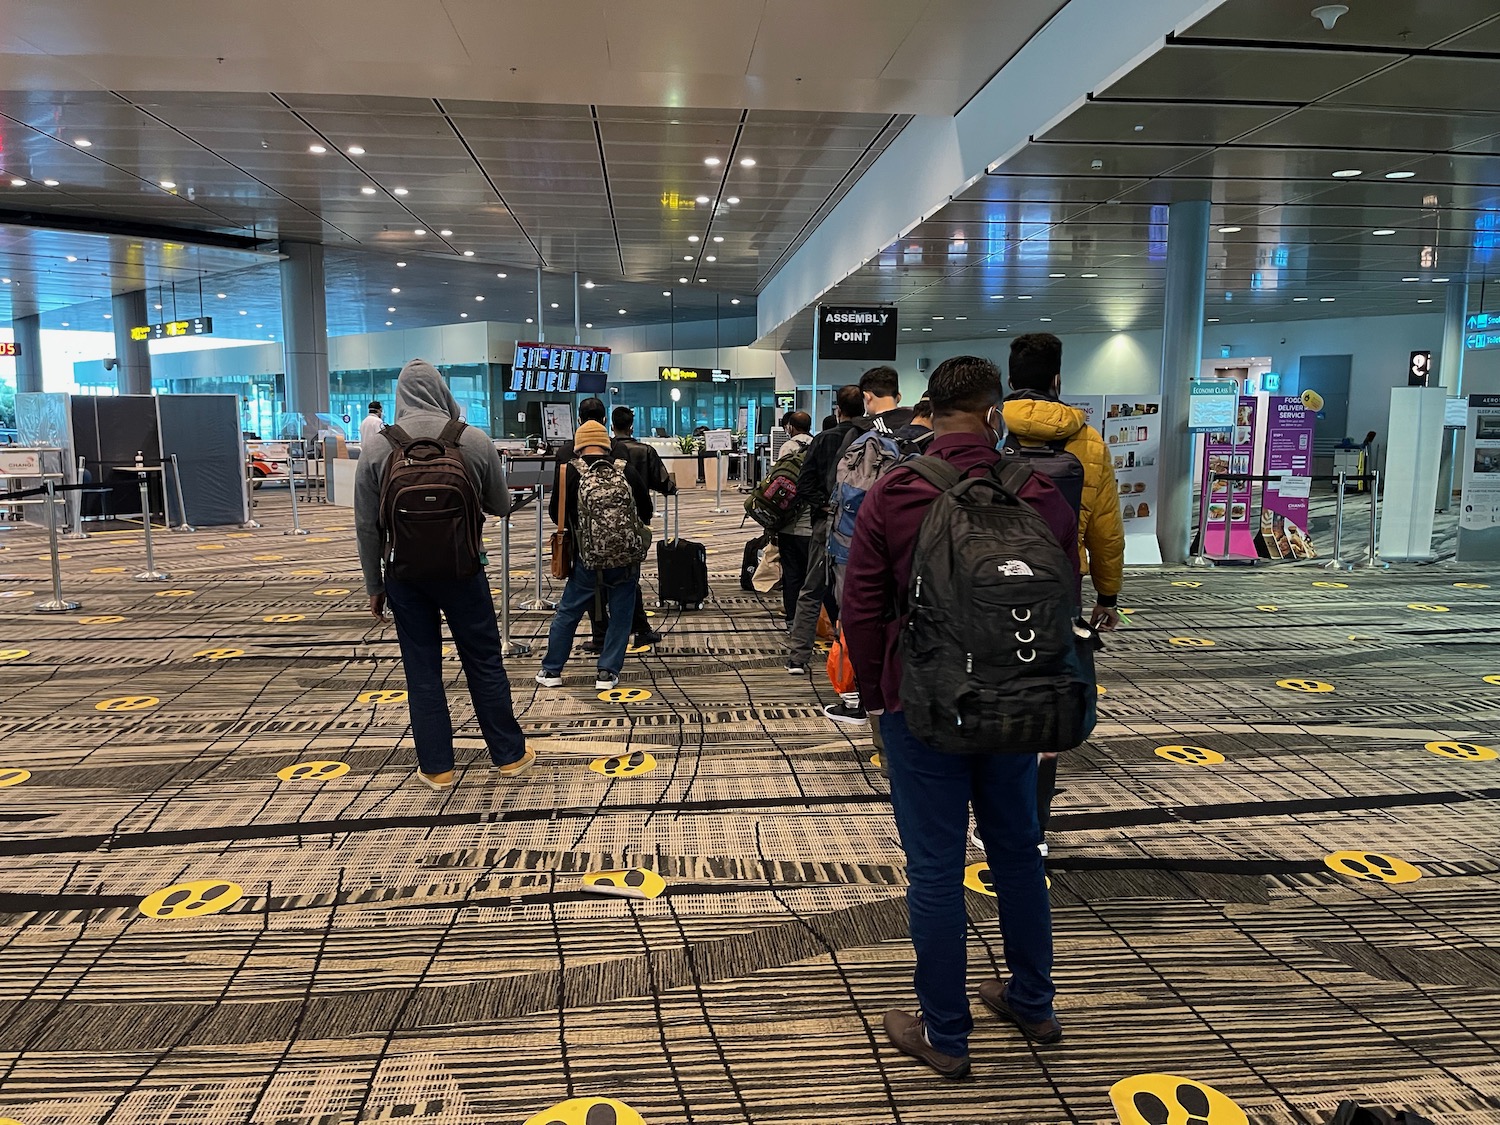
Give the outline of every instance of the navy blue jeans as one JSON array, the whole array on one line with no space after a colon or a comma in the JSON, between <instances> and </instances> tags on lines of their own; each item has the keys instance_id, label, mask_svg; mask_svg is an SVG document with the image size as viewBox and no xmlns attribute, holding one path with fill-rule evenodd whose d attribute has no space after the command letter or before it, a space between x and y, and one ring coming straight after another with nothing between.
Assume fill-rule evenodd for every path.
<instances>
[{"instance_id":1,"label":"navy blue jeans","mask_svg":"<svg viewBox=\"0 0 1500 1125\"><path fill-rule=\"evenodd\" d=\"M1027 1020L1041 1021L1053 1016L1052 929L1037 817L1037 757L1033 754L952 755L934 751L912 736L901 712L887 712L879 718L895 818L907 864L910 930L917 960L914 983L932 1046L946 1055L967 1056L972 1023L966 986L967 918L963 887L969 807L971 803L998 900L1005 962L1010 973L1009 1004Z\"/></svg>"},{"instance_id":2,"label":"navy blue jeans","mask_svg":"<svg viewBox=\"0 0 1500 1125\"><path fill-rule=\"evenodd\" d=\"M599 671L618 675L623 667L639 585L639 565L603 569L604 588L603 600L608 612L608 627L597 665ZM542 671L549 676L559 675L566 663L578 625L586 609L595 599L596 572L575 561L550 628L547 651L542 660Z\"/></svg>"},{"instance_id":3,"label":"navy blue jeans","mask_svg":"<svg viewBox=\"0 0 1500 1125\"><path fill-rule=\"evenodd\" d=\"M509 680L502 663L498 629L487 577L483 571L468 579L401 581L388 576L385 581L387 601L394 619L405 672L413 737L421 771L432 775L454 768L453 731L444 684L440 614L446 620L464 671L477 720L495 765L511 764L525 755L525 739L514 714Z\"/></svg>"}]
</instances>

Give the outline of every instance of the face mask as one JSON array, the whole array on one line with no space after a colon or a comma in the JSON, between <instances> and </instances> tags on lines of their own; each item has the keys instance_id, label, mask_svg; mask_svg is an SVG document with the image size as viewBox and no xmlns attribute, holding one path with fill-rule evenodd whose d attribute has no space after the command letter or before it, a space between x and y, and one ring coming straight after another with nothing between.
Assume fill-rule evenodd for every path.
<instances>
[{"instance_id":1,"label":"face mask","mask_svg":"<svg viewBox=\"0 0 1500 1125\"><path fill-rule=\"evenodd\" d=\"M986 416L985 426L988 431L994 435L993 441L994 447L997 451L1003 449L1003 419L1000 415L998 408L992 407L990 413Z\"/></svg>"}]
</instances>

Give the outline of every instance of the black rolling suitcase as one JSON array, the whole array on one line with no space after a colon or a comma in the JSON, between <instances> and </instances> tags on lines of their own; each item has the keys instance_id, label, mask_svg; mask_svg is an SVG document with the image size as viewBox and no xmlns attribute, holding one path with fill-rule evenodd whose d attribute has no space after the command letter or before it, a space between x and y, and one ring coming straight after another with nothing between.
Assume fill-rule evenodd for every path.
<instances>
[{"instance_id":1,"label":"black rolling suitcase","mask_svg":"<svg viewBox=\"0 0 1500 1125\"><path fill-rule=\"evenodd\" d=\"M658 605L677 602L684 608L701 608L709 595L705 546L701 543L688 541L680 537L680 504L675 494L673 500L677 537L664 539L657 544L658 588Z\"/></svg>"}]
</instances>

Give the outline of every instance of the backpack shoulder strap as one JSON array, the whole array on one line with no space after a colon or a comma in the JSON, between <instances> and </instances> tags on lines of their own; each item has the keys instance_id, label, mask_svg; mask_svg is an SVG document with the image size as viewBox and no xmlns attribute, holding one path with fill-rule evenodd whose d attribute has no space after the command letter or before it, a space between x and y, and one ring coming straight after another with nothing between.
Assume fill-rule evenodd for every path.
<instances>
[{"instance_id":1,"label":"backpack shoulder strap","mask_svg":"<svg viewBox=\"0 0 1500 1125\"><path fill-rule=\"evenodd\" d=\"M382 427L380 431L381 436L385 437L394 449L399 451L411 443L413 439L403 428L393 423Z\"/></svg>"},{"instance_id":2,"label":"backpack shoulder strap","mask_svg":"<svg viewBox=\"0 0 1500 1125\"><path fill-rule=\"evenodd\" d=\"M1021 490L1033 475L1034 468L1026 462L1000 460L990 470L991 475L1005 491L1019 498Z\"/></svg>"},{"instance_id":3,"label":"backpack shoulder strap","mask_svg":"<svg viewBox=\"0 0 1500 1125\"><path fill-rule=\"evenodd\" d=\"M445 426L437 439L446 447L457 445L460 437L467 426L463 421L456 419L451 419Z\"/></svg>"},{"instance_id":4,"label":"backpack shoulder strap","mask_svg":"<svg viewBox=\"0 0 1500 1125\"><path fill-rule=\"evenodd\" d=\"M931 456L920 456L904 461L900 467L911 470L942 492L947 492L961 483L964 479L963 474L942 458Z\"/></svg>"}]
</instances>

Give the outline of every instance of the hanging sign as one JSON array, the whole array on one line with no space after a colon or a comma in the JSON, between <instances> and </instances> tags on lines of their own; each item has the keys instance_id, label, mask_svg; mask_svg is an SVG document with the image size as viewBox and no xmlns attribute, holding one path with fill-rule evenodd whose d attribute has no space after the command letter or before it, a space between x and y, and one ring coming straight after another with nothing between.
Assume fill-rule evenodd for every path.
<instances>
[{"instance_id":1,"label":"hanging sign","mask_svg":"<svg viewBox=\"0 0 1500 1125\"><path fill-rule=\"evenodd\" d=\"M867 307L819 306L817 310L818 324L818 359L824 360L888 361L897 358L897 309L892 306Z\"/></svg>"},{"instance_id":2,"label":"hanging sign","mask_svg":"<svg viewBox=\"0 0 1500 1125\"><path fill-rule=\"evenodd\" d=\"M1222 431L1230 429L1235 423L1235 408L1238 397L1238 385L1232 380L1209 382L1193 382L1190 386L1189 411L1189 429L1195 431Z\"/></svg>"},{"instance_id":3,"label":"hanging sign","mask_svg":"<svg viewBox=\"0 0 1500 1125\"><path fill-rule=\"evenodd\" d=\"M134 341L182 337L213 333L213 317L205 316L133 327L130 330L130 338Z\"/></svg>"},{"instance_id":4,"label":"hanging sign","mask_svg":"<svg viewBox=\"0 0 1500 1125\"><path fill-rule=\"evenodd\" d=\"M1428 350L1410 351L1408 373L1408 386L1416 386L1423 387L1428 386L1432 368L1432 352Z\"/></svg>"},{"instance_id":5,"label":"hanging sign","mask_svg":"<svg viewBox=\"0 0 1500 1125\"><path fill-rule=\"evenodd\" d=\"M17 357L22 355L21 347L19 343L8 341L0 341L0 357Z\"/></svg>"},{"instance_id":6,"label":"hanging sign","mask_svg":"<svg viewBox=\"0 0 1500 1125\"><path fill-rule=\"evenodd\" d=\"M730 381L731 373L729 369L714 369L693 367L659 366L659 381L674 382L702 382L723 383Z\"/></svg>"}]
</instances>

